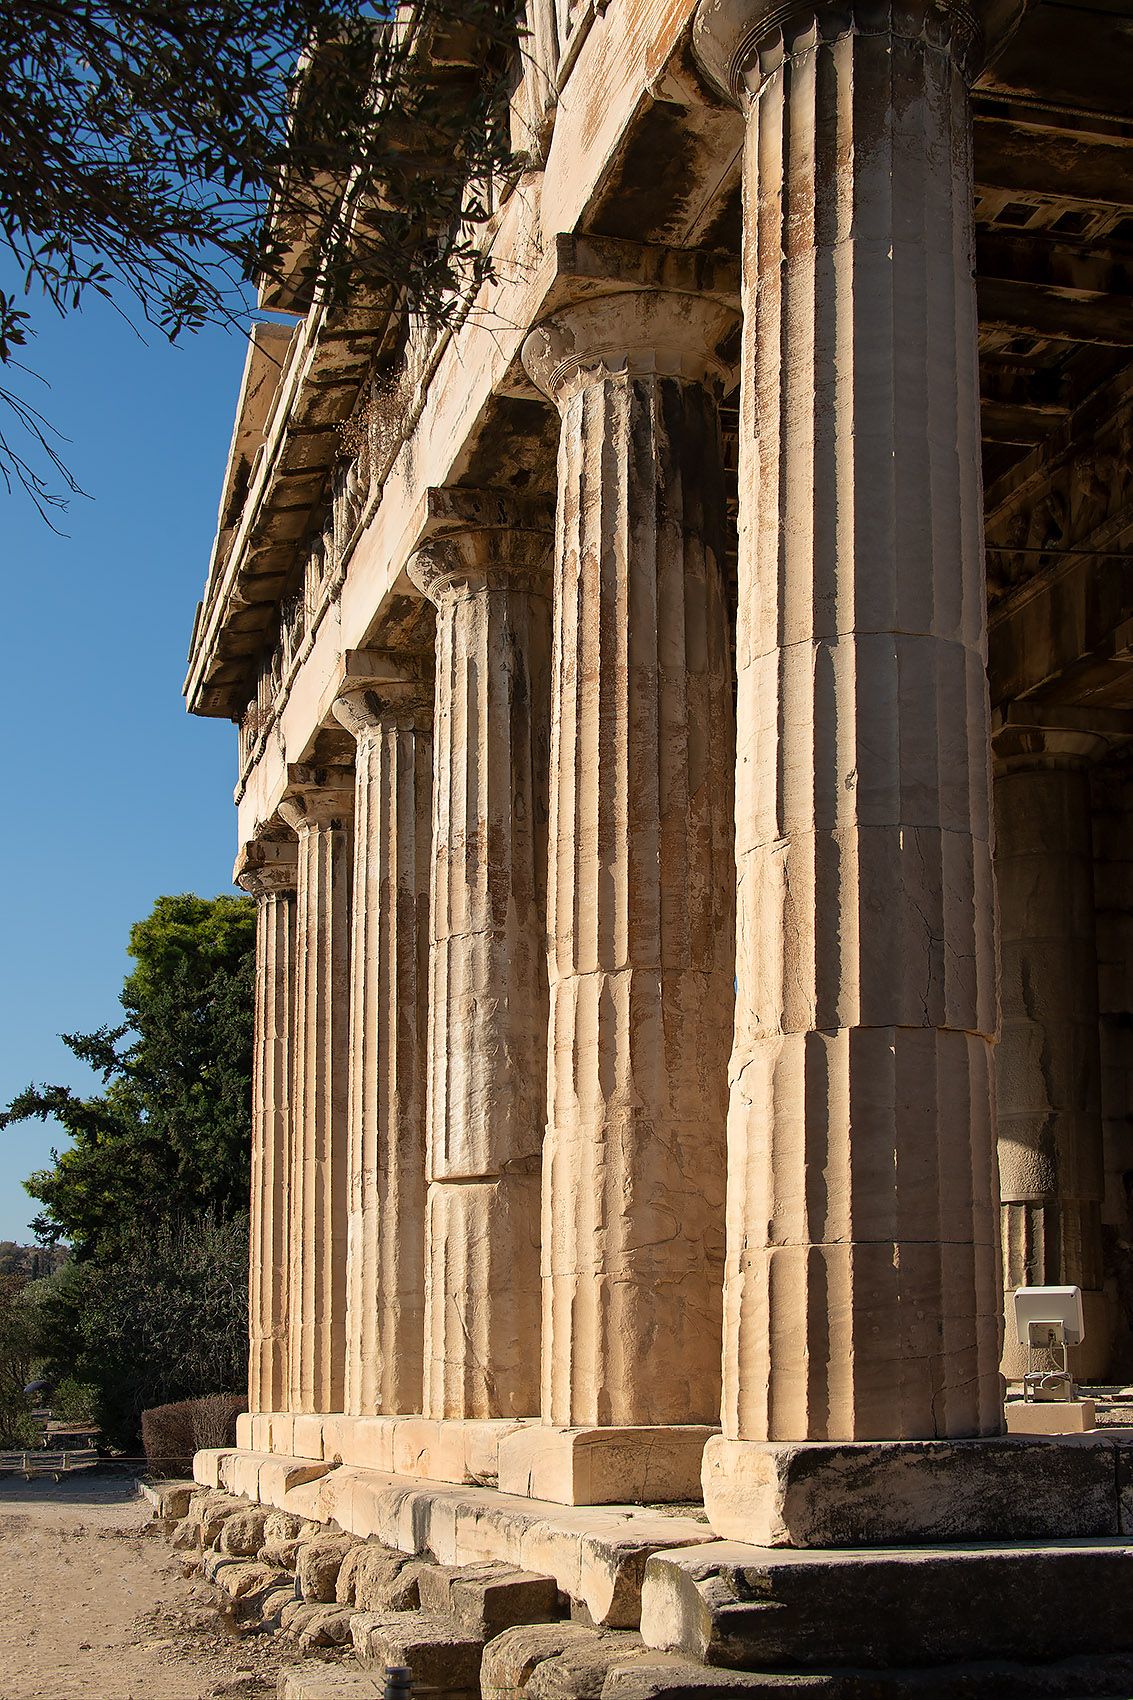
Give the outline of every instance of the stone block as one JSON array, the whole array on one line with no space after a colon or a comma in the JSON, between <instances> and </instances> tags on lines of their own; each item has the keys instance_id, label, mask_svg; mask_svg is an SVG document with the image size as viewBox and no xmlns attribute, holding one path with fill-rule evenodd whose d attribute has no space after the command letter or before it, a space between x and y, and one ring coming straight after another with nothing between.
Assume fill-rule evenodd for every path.
<instances>
[{"instance_id":1,"label":"stone block","mask_svg":"<svg viewBox=\"0 0 1133 1700\"><path fill-rule=\"evenodd\" d=\"M280 1675L278 1693L279 1700L382 1700L384 1693L384 1677L378 1672L351 1670L338 1664L331 1666L302 1666L282 1671Z\"/></svg>"},{"instance_id":2,"label":"stone block","mask_svg":"<svg viewBox=\"0 0 1133 1700\"><path fill-rule=\"evenodd\" d=\"M257 1554L262 1562L293 1573L296 1567L300 1543L298 1539L276 1540L265 1542Z\"/></svg>"},{"instance_id":3,"label":"stone block","mask_svg":"<svg viewBox=\"0 0 1133 1700\"><path fill-rule=\"evenodd\" d=\"M1119 1533L1113 1443L1100 1434L1051 1438L1010 1436L980 1440L831 1443L746 1443L712 1439L704 1451L704 1500L715 1533L761 1546L838 1547L926 1542L1106 1536Z\"/></svg>"},{"instance_id":4,"label":"stone block","mask_svg":"<svg viewBox=\"0 0 1133 1700\"><path fill-rule=\"evenodd\" d=\"M261 1450L255 1437L255 1423L253 1414L245 1412L238 1415L236 1419L236 1445L238 1449L253 1450Z\"/></svg>"},{"instance_id":5,"label":"stone block","mask_svg":"<svg viewBox=\"0 0 1133 1700\"><path fill-rule=\"evenodd\" d=\"M359 1419L350 1415L336 1414L322 1417L322 1456L325 1461L337 1464L349 1461L349 1456L352 1450L353 1430Z\"/></svg>"},{"instance_id":6,"label":"stone block","mask_svg":"<svg viewBox=\"0 0 1133 1700\"><path fill-rule=\"evenodd\" d=\"M400 1419L391 1417L357 1418L349 1438L349 1456L344 1456L344 1463L387 1473L393 1473L393 1440L395 1429Z\"/></svg>"},{"instance_id":7,"label":"stone block","mask_svg":"<svg viewBox=\"0 0 1133 1700\"><path fill-rule=\"evenodd\" d=\"M582 1641L591 1633L586 1626L571 1622L561 1622L551 1625L519 1626L506 1630L485 1647L481 1670L481 1700L511 1700L523 1691L532 1673L540 1663L560 1655L567 1647Z\"/></svg>"},{"instance_id":8,"label":"stone block","mask_svg":"<svg viewBox=\"0 0 1133 1700\"><path fill-rule=\"evenodd\" d=\"M311 1508L306 1505L291 1514L300 1519L317 1505L318 1485L334 1467L320 1461L271 1456L262 1458L257 1471L257 1497L261 1503L283 1510L288 1508L286 1503L295 1490L310 1487Z\"/></svg>"},{"instance_id":9,"label":"stone block","mask_svg":"<svg viewBox=\"0 0 1133 1700\"><path fill-rule=\"evenodd\" d=\"M243 1564L245 1561L231 1557L214 1549L204 1553L201 1568L206 1580L219 1585L219 1577L225 1569Z\"/></svg>"},{"instance_id":10,"label":"stone block","mask_svg":"<svg viewBox=\"0 0 1133 1700\"><path fill-rule=\"evenodd\" d=\"M499 1447L504 1438L535 1425L533 1420L484 1419L464 1421L464 1480L471 1484L497 1486L499 1474Z\"/></svg>"},{"instance_id":11,"label":"stone block","mask_svg":"<svg viewBox=\"0 0 1133 1700\"><path fill-rule=\"evenodd\" d=\"M197 1483L214 1489L220 1487L220 1464L229 1449L201 1449L196 1452L193 1461L193 1476Z\"/></svg>"},{"instance_id":12,"label":"stone block","mask_svg":"<svg viewBox=\"0 0 1133 1700\"><path fill-rule=\"evenodd\" d=\"M328 1467L320 1462L317 1474L309 1474L296 1469L293 1461L286 1461L281 1487L272 1489L271 1503L307 1521L322 1522L324 1518L322 1489ZM261 1496L265 1498L264 1478L269 1474L265 1469L261 1474Z\"/></svg>"},{"instance_id":13,"label":"stone block","mask_svg":"<svg viewBox=\"0 0 1133 1700\"><path fill-rule=\"evenodd\" d=\"M233 1556L254 1557L263 1545L265 1538L265 1527L269 1513L262 1507L249 1505L226 1519L221 1530L219 1543L221 1550Z\"/></svg>"},{"instance_id":14,"label":"stone block","mask_svg":"<svg viewBox=\"0 0 1133 1700\"><path fill-rule=\"evenodd\" d=\"M569 1505L688 1502L699 1499L702 1458L706 1442L717 1432L711 1427L696 1425L666 1427L565 1429L533 1424L501 1438L498 1448L500 1492Z\"/></svg>"},{"instance_id":15,"label":"stone block","mask_svg":"<svg viewBox=\"0 0 1133 1700\"><path fill-rule=\"evenodd\" d=\"M1051 1435L1076 1434L1096 1431L1094 1400L1089 1398L1067 1401L1011 1401L1004 1407L1008 1434Z\"/></svg>"},{"instance_id":16,"label":"stone block","mask_svg":"<svg viewBox=\"0 0 1133 1700\"><path fill-rule=\"evenodd\" d=\"M340 1568L348 1553L356 1543L353 1536L342 1534L325 1534L300 1544L297 1556L296 1573L296 1585L304 1600L321 1603L334 1603L337 1581Z\"/></svg>"},{"instance_id":17,"label":"stone block","mask_svg":"<svg viewBox=\"0 0 1133 1700\"><path fill-rule=\"evenodd\" d=\"M602 1686L601 1700L711 1700L736 1693L764 1695L784 1692L796 1700L813 1695L815 1700L835 1700L837 1679L824 1676L809 1677L795 1673L757 1673L711 1667L679 1656L643 1652L634 1657L624 1658L609 1668ZM860 1674L851 1675L844 1700L866 1700L874 1694L871 1686L867 1691ZM941 1692L933 1689L935 1700L944 1700Z\"/></svg>"},{"instance_id":18,"label":"stone block","mask_svg":"<svg viewBox=\"0 0 1133 1700\"><path fill-rule=\"evenodd\" d=\"M525 1685L524 1693L528 1700L600 1700L611 1671L640 1654L642 1643L634 1632L587 1630L586 1636L566 1646L561 1653L538 1664Z\"/></svg>"},{"instance_id":19,"label":"stone block","mask_svg":"<svg viewBox=\"0 0 1133 1700\"><path fill-rule=\"evenodd\" d=\"M306 1620L297 1637L299 1646L302 1651L318 1648L345 1646L351 1644L351 1624L353 1613L351 1609L334 1604L329 1604L321 1608L320 1612Z\"/></svg>"},{"instance_id":20,"label":"stone block","mask_svg":"<svg viewBox=\"0 0 1133 1700\"><path fill-rule=\"evenodd\" d=\"M292 1443L291 1452L298 1457L321 1460L323 1456L323 1419L320 1415L308 1414L295 1414L293 1418Z\"/></svg>"},{"instance_id":21,"label":"stone block","mask_svg":"<svg viewBox=\"0 0 1133 1700\"><path fill-rule=\"evenodd\" d=\"M339 1569L335 1587L335 1602L341 1605L354 1605L358 1570L361 1562L370 1548L366 1543L359 1542L348 1551Z\"/></svg>"},{"instance_id":22,"label":"stone block","mask_svg":"<svg viewBox=\"0 0 1133 1700\"><path fill-rule=\"evenodd\" d=\"M292 1541L298 1539L303 1529L302 1519L278 1509L270 1509L267 1514L264 1526L264 1541Z\"/></svg>"},{"instance_id":23,"label":"stone block","mask_svg":"<svg viewBox=\"0 0 1133 1700\"><path fill-rule=\"evenodd\" d=\"M406 1555L379 1545L362 1547L362 1557L358 1560L354 1578L355 1602L360 1609L372 1612L405 1611L415 1609L419 1603L417 1567Z\"/></svg>"},{"instance_id":24,"label":"stone block","mask_svg":"<svg viewBox=\"0 0 1133 1700\"><path fill-rule=\"evenodd\" d=\"M270 1421L268 1450L274 1454L281 1455L294 1454L294 1413L272 1413Z\"/></svg>"},{"instance_id":25,"label":"stone block","mask_svg":"<svg viewBox=\"0 0 1133 1700\"><path fill-rule=\"evenodd\" d=\"M279 1584L280 1572L265 1564L252 1560L241 1559L235 1562L218 1566L213 1579L221 1590L233 1600L242 1600Z\"/></svg>"},{"instance_id":26,"label":"stone block","mask_svg":"<svg viewBox=\"0 0 1133 1700\"><path fill-rule=\"evenodd\" d=\"M309 1623L316 1621L326 1609L325 1603L303 1601L295 1598L290 1604L283 1607L280 1614L280 1633L294 1639L298 1638Z\"/></svg>"},{"instance_id":27,"label":"stone block","mask_svg":"<svg viewBox=\"0 0 1133 1700\"><path fill-rule=\"evenodd\" d=\"M351 1627L355 1655L362 1667L383 1669L388 1665L406 1665L412 1670L415 1693L431 1690L442 1693L477 1689L483 1645L478 1635L446 1616L412 1612L378 1614L362 1612L353 1615Z\"/></svg>"},{"instance_id":28,"label":"stone block","mask_svg":"<svg viewBox=\"0 0 1133 1700\"><path fill-rule=\"evenodd\" d=\"M139 1492L153 1507L157 1516L182 1520L188 1513L191 1498L198 1485L192 1481L178 1480L170 1480L151 1483L139 1482Z\"/></svg>"},{"instance_id":29,"label":"stone block","mask_svg":"<svg viewBox=\"0 0 1133 1700\"><path fill-rule=\"evenodd\" d=\"M217 1493L194 1510L200 1526L200 1541L203 1548L212 1548L219 1542L225 1521L247 1508L247 1502L228 1495Z\"/></svg>"},{"instance_id":30,"label":"stone block","mask_svg":"<svg viewBox=\"0 0 1133 1700\"><path fill-rule=\"evenodd\" d=\"M294 1602L295 1597L293 1586L286 1582L270 1588L242 1603L245 1610L251 1607L253 1616L265 1627L273 1630L279 1627L283 1609Z\"/></svg>"},{"instance_id":31,"label":"stone block","mask_svg":"<svg viewBox=\"0 0 1133 1700\"><path fill-rule=\"evenodd\" d=\"M195 1516L187 1515L176 1524L171 1535L171 1545L175 1550L190 1551L200 1546L201 1526Z\"/></svg>"},{"instance_id":32,"label":"stone block","mask_svg":"<svg viewBox=\"0 0 1133 1700\"><path fill-rule=\"evenodd\" d=\"M223 1454L217 1463L218 1486L231 1493L253 1498L257 1496L260 1458L258 1454L229 1451Z\"/></svg>"},{"instance_id":33,"label":"stone block","mask_svg":"<svg viewBox=\"0 0 1133 1700\"><path fill-rule=\"evenodd\" d=\"M224 1484L231 1491L252 1500L259 1500L259 1481L261 1468L270 1461L269 1455L255 1452L234 1452L223 1461L221 1468L221 1478Z\"/></svg>"},{"instance_id":34,"label":"stone block","mask_svg":"<svg viewBox=\"0 0 1133 1700\"><path fill-rule=\"evenodd\" d=\"M554 1577L523 1572L505 1564L489 1562L464 1566L420 1566L418 1576L421 1609L431 1612L447 1612L488 1640L512 1626L556 1621L560 1616L559 1593Z\"/></svg>"},{"instance_id":35,"label":"stone block","mask_svg":"<svg viewBox=\"0 0 1133 1700\"><path fill-rule=\"evenodd\" d=\"M1133 1547L1116 1540L850 1551L776 1550L726 1542L650 1558L643 1590L641 1632L646 1645L715 1665L752 1670L900 1667L986 1659L1032 1660L1133 1652Z\"/></svg>"}]
</instances>

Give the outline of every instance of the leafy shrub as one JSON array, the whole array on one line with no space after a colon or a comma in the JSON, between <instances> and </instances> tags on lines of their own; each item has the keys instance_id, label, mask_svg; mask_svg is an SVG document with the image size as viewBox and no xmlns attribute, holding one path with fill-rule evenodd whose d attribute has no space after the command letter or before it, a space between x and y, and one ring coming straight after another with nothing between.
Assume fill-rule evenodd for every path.
<instances>
[{"instance_id":1,"label":"leafy shrub","mask_svg":"<svg viewBox=\"0 0 1133 1700\"><path fill-rule=\"evenodd\" d=\"M247 1406L244 1394L214 1394L198 1398L178 1401L142 1411L141 1422L144 1452L150 1469L161 1475L176 1475L190 1471L193 1455L198 1449L230 1446L235 1443L236 1418Z\"/></svg>"}]
</instances>

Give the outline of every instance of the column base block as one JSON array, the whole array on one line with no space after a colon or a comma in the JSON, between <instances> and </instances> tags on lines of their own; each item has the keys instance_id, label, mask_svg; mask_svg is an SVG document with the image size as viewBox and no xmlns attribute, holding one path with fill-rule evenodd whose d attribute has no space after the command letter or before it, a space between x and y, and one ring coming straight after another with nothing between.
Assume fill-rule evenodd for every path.
<instances>
[{"instance_id":1,"label":"column base block","mask_svg":"<svg viewBox=\"0 0 1133 1700\"><path fill-rule=\"evenodd\" d=\"M497 1478L497 1453L501 1440L534 1423L537 1419L432 1419L414 1415L355 1416L335 1413L305 1414L255 1413L237 1418L237 1446L246 1450L322 1460L332 1465L343 1464L456 1485L495 1485Z\"/></svg>"},{"instance_id":2,"label":"column base block","mask_svg":"<svg viewBox=\"0 0 1133 1700\"><path fill-rule=\"evenodd\" d=\"M1008 1434L1049 1435L1077 1434L1095 1431L1095 1406L1092 1398L1068 1401L1013 1401L1004 1407Z\"/></svg>"},{"instance_id":3,"label":"column base block","mask_svg":"<svg viewBox=\"0 0 1133 1700\"><path fill-rule=\"evenodd\" d=\"M831 1548L965 1541L1000 1541L1114 1536L1133 1528L1133 1447L1110 1431L1064 1436L1022 1435L939 1441L761 1443L712 1438L705 1447L702 1479L706 1514L716 1535L765 1547Z\"/></svg>"},{"instance_id":4,"label":"column base block","mask_svg":"<svg viewBox=\"0 0 1133 1700\"><path fill-rule=\"evenodd\" d=\"M701 1466L705 1445L718 1431L706 1425L568 1428L537 1424L506 1437L499 1445L499 1485L501 1492L568 1505L684 1503L700 1500Z\"/></svg>"},{"instance_id":5,"label":"column base block","mask_svg":"<svg viewBox=\"0 0 1133 1700\"><path fill-rule=\"evenodd\" d=\"M721 1666L760 1672L790 1670L800 1686L826 1695L888 1695L889 1687L874 1687L875 1672L908 1671L909 1685L894 1692L928 1696L1087 1695L1127 1693L1127 1687L1093 1684L1090 1674L1113 1677L1114 1668L1059 1670L1057 1661L1125 1655L1117 1674L1128 1682L1133 1641L1133 1549L1125 1541L958 1545L912 1550L813 1552L774 1551L729 1541L653 1554L647 1561L642 1593L641 1634L646 1646ZM975 1667L968 1661L995 1661L999 1670ZM999 1662L1020 1661L1022 1671Z\"/></svg>"}]
</instances>

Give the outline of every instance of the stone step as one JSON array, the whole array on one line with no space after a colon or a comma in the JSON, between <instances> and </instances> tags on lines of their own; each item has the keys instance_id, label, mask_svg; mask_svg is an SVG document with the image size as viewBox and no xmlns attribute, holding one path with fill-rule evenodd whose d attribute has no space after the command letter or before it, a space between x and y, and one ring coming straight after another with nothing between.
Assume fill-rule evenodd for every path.
<instances>
[{"instance_id":1,"label":"stone step","mask_svg":"<svg viewBox=\"0 0 1133 1700\"><path fill-rule=\"evenodd\" d=\"M1133 1546L1121 1538L997 1546L854 1550L848 1551L770 1549L725 1542L650 1557L643 1586L641 1632L646 1645L713 1665L756 1671L824 1672L841 1667L899 1667L994 1659L1049 1662L1075 1657L1133 1653Z\"/></svg>"},{"instance_id":2,"label":"stone step","mask_svg":"<svg viewBox=\"0 0 1133 1700\"><path fill-rule=\"evenodd\" d=\"M582 1604L596 1624L612 1628L635 1628L639 1620L642 1576L649 1553L702 1544L713 1538L704 1518L635 1506L570 1507L474 1487L447 1486L346 1465L313 1464L292 1458L229 1451L197 1454L193 1466L199 1479L245 1484L247 1496L305 1519L336 1523L340 1528L413 1556L427 1551L444 1564L457 1566L488 1561L504 1563L524 1572L552 1576L559 1590Z\"/></svg>"},{"instance_id":3,"label":"stone step","mask_svg":"<svg viewBox=\"0 0 1133 1700\"><path fill-rule=\"evenodd\" d=\"M351 1669L337 1663L332 1666L321 1665L297 1667L281 1672L277 1700L381 1700L384 1693L384 1677L382 1672Z\"/></svg>"},{"instance_id":4,"label":"stone step","mask_svg":"<svg viewBox=\"0 0 1133 1700\"><path fill-rule=\"evenodd\" d=\"M487 1641L512 1626L552 1622L565 1615L555 1577L522 1571L501 1563L490 1562L463 1566L419 1565L416 1572L421 1610L451 1616Z\"/></svg>"},{"instance_id":5,"label":"stone step","mask_svg":"<svg viewBox=\"0 0 1133 1700\"><path fill-rule=\"evenodd\" d=\"M435 1694L452 1695L479 1694L481 1660L484 1647L483 1637L448 1615L416 1611L379 1613L356 1612L351 1619L351 1633L355 1655L362 1668L382 1671L389 1665L407 1666L412 1674L414 1695Z\"/></svg>"},{"instance_id":6,"label":"stone step","mask_svg":"<svg viewBox=\"0 0 1133 1700\"><path fill-rule=\"evenodd\" d=\"M881 1671L845 1670L803 1674L796 1672L756 1673L708 1667L680 1658L656 1654L620 1664L607 1673L599 1700L706 1700L743 1694L791 1700L1128 1700L1133 1693L1133 1655L1119 1654L1097 1658L1085 1657L1045 1664L994 1661Z\"/></svg>"},{"instance_id":7,"label":"stone step","mask_svg":"<svg viewBox=\"0 0 1133 1700\"><path fill-rule=\"evenodd\" d=\"M169 1479L153 1482L138 1481L139 1494L152 1505L156 1516L179 1520L185 1517L188 1511L190 1498L199 1486L194 1480Z\"/></svg>"}]
</instances>

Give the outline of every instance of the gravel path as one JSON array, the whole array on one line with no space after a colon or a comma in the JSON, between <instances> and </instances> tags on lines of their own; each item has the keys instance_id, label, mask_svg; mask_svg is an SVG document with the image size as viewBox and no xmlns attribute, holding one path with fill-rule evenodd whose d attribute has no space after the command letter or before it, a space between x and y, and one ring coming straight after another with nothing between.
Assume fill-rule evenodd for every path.
<instances>
[{"instance_id":1,"label":"gravel path","mask_svg":"<svg viewBox=\"0 0 1133 1700\"><path fill-rule=\"evenodd\" d=\"M182 1566L130 1480L98 1471L55 1482L0 1475L0 1700L211 1700L215 1696L264 1697L274 1692L278 1670L296 1656L265 1635L240 1638L216 1612L213 1588L182 1576Z\"/></svg>"}]
</instances>

